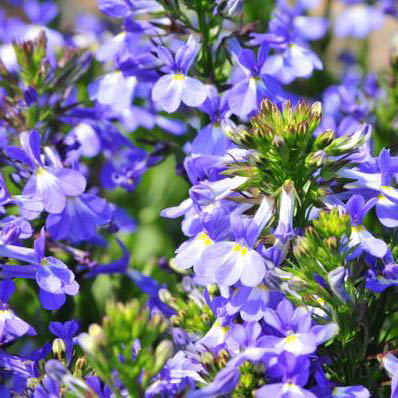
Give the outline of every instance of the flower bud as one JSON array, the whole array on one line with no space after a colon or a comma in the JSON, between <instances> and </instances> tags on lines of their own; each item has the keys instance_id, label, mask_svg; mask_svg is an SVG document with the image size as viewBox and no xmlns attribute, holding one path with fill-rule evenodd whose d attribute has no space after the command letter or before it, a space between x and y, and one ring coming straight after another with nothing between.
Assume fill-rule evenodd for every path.
<instances>
[{"instance_id":1,"label":"flower bud","mask_svg":"<svg viewBox=\"0 0 398 398\"><path fill-rule=\"evenodd\" d=\"M391 44L390 53L390 64L394 74L398 73L398 32L395 32L393 35Z\"/></svg>"},{"instance_id":2,"label":"flower bud","mask_svg":"<svg viewBox=\"0 0 398 398\"><path fill-rule=\"evenodd\" d=\"M334 139L335 137L335 133L331 130L326 130L318 136L316 137L313 145L313 149L322 149L329 145Z\"/></svg>"},{"instance_id":3,"label":"flower bud","mask_svg":"<svg viewBox=\"0 0 398 398\"><path fill-rule=\"evenodd\" d=\"M169 340L162 340L156 348L155 353L155 369L160 370L163 365L168 359L172 357L174 348L173 343Z\"/></svg>"},{"instance_id":4,"label":"flower bud","mask_svg":"<svg viewBox=\"0 0 398 398\"><path fill-rule=\"evenodd\" d=\"M323 151L319 150L319 151L311 153L306 157L305 162L305 163L307 167L320 167L326 163L327 159L325 154Z\"/></svg>"},{"instance_id":5,"label":"flower bud","mask_svg":"<svg viewBox=\"0 0 398 398\"><path fill-rule=\"evenodd\" d=\"M65 344L63 340L59 338L55 338L52 344L52 350L55 356L59 358L61 358L65 352L66 350Z\"/></svg>"},{"instance_id":6,"label":"flower bud","mask_svg":"<svg viewBox=\"0 0 398 398\"><path fill-rule=\"evenodd\" d=\"M311 109L310 117L319 121L322 115L322 106L321 102L318 101L312 104Z\"/></svg>"}]
</instances>

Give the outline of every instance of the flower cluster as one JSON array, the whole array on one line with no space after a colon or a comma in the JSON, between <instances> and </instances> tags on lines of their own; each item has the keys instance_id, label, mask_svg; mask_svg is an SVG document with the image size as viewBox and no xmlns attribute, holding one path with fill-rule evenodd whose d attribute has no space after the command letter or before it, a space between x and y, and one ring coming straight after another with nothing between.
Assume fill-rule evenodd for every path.
<instances>
[{"instance_id":1,"label":"flower cluster","mask_svg":"<svg viewBox=\"0 0 398 398\"><path fill-rule=\"evenodd\" d=\"M382 28L387 19L398 19L398 6L394 0L342 0L321 2L316 0L97 0L97 12L76 15L72 23L66 23L57 3L51 0L5 0L0 8L0 397L147 397L361 398L398 396L398 373L396 316L398 197L397 115L398 99L398 40L393 38L388 69L382 76L368 68L369 34ZM335 38L359 44L354 50L345 49L334 61L328 50ZM160 219L182 218L180 235L177 224ZM329 66L339 63L341 71L337 73Z\"/></svg>"}]
</instances>

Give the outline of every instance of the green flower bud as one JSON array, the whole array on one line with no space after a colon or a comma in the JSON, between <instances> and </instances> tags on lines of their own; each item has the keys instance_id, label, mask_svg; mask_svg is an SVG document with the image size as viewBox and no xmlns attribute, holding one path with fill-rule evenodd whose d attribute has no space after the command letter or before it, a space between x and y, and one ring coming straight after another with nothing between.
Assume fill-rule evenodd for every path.
<instances>
[{"instance_id":1,"label":"green flower bud","mask_svg":"<svg viewBox=\"0 0 398 398\"><path fill-rule=\"evenodd\" d=\"M310 153L306 158L305 161L306 166L309 167L320 167L326 163L327 161L326 154L322 151L320 150L314 153Z\"/></svg>"},{"instance_id":2,"label":"green flower bud","mask_svg":"<svg viewBox=\"0 0 398 398\"><path fill-rule=\"evenodd\" d=\"M323 149L327 146L333 141L335 137L335 133L331 130L327 130L325 131L315 138L315 140L313 144L313 149L316 150Z\"/></svg>"},{"instance_id":3,"label":"green flower bud","mask_svg":"<svg viewBox=\"0 0 398 398\"><path fill-rule=\"evenodd\" d=\"M174 348L173 343L169 340L162 340L156 348L155 353L155 372L158 372L162 367L167 360L172 357Z\"/></svg>"},{"instance_id":4,"label":"green flower bud","mask_svg":"<svg viewBox=\"0 0 398 398\"><path fill-rule=\"evenodd\" d=\"M366 131L360 130L355 133L351 135L347 136L343 136L336 139L329 145L324 149L325 153L330 156L339 156L347 153L358 148L365 142L365 137ZM367 130L367 127L363 128Z\"/></svg>"}]
</instances>

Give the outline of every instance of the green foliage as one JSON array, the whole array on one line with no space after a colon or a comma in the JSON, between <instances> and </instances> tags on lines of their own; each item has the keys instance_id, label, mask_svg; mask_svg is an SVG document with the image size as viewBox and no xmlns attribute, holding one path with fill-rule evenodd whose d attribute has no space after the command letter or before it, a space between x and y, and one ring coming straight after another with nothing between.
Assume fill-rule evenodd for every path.
<instances>
[{"instance_id":1,"label":"green foliage","mask_svg":"<svg viewBox=\"0 0 398 398\"><path fill-rule=\"evenodd\" d=\"M106 315L101 326L94 324L90 326L89 333L82 338L81 343L85 351L90 365L95 371L112 389L116 396L121 396L116 376L128 391L130 397L142 397L145 389L149 384L150 380L159 372L167 359L171 356L173 349L171 341L166 339L165 336L169 323L159 315L150 317L148 309L141 305L138 300L134 300L124 305L120 303L109 303L106 308Z\"/></svg>"}]
</instances>

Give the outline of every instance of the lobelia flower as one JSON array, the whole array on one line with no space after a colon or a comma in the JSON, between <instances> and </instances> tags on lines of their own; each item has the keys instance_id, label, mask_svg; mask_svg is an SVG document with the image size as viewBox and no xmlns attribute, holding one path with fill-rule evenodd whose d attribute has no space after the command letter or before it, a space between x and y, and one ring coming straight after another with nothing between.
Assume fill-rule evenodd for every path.
<instances>
[{"instance_id":1,"label":"lobelia flower","mask_svg":"<svg viewBox=\"0 0 398 398\"><path fill-rule=\"evenodd\" d=\"M79 328L78 323L73 320L71 321L66 321L65 323L57 322L50 322L49 329L52 334L59 338L64 342L66 350L66 358L68 365L72 358L74 341L74 337L77 333Z\"/></svg>"},{"instance_id":2,"label":"lobelia flower","mask_svg":"<svg viewBox=\"0 0 398 398\"><path fill-rule=\"evenodd\" d=\"M266 309L270 300L271 292L265 284L261 284L256 287L251 288L246 286L237 287L225 306L226 313L229 315L235 315L238 311L243 321L250 322L258 321L263 318Z\"/></svg>"},{"instance_id":3,"label":"lobelia flower","mask_svg":"<svg viewBox=\"0 0 398 398\"><path fill-rule=\"evenodd\" d=\"M87 241L95 237L98 227L110 223L112 216L112 211L110 205L102 198L90 193L84 193L76 197L67 198L64 210L59 214L49 214L46 220L46 229L54 239L59 240L66 239L72 242L76 242Z\"/></svg>"},{"instance_id":4,"label":"lobelia flower","mask_svg":"<svg viewBox=\"0 0 398 398\"><path fill-rule=\"evenodd\" d=\"M21 148L9 146L6 149L7 154L14 159L23 163L29 167L32 173L23 190L23 195L32 197L35 200L40 200L43 204L44 209L49 213L57 214L62 212L66 204L66 198L77 196L84 192L86 185L86 180L78 171L62 167L60 163L48 166L43 163L40 152L40 143L41 139L38 131L33 131L29 133L23 132L20 136Z\"/></svg>"},{"instance_id":5,"label":"lobelia flower","mask_svg":"<svg viewBox=\"0 0 398 398\"><path fill-rule=\"evenodd\" d=\"M278 335L263 335L259 340L258 345L261 347L267 347L272 348L280 352L286 351L298 355L306 355L315 353L317 346L328 340L336 334L338 330L337 324L331 323L324 325L312 325L311 314L303 307L298 307L294 309L290 301L284 299L278 305L276 309L268 308L265 310L264 321L276 331Z\"/></svg>"},{"instance_id":6,"label":"lobelia flower","mask_svg":"<svg viewBox=\"0 0 398 398\"><path fill-rule=\"evenodd\" d=\"M382 365L386 370L388 374L391 379L391 393L390 397L392 398L396 398L398 395L398 360L393 354L389 353L382 357L381 362Z\"/></svg>"},{"instance_id":7,"label":"lobelia flower","mask_svg":"<svg viewBox=\"0 0 398 398\"><path fill-rule=\"evenodd\" d=\"M240 281L244 286L253 287L258 286L262 281L266 273L267 268L272 267L253 247L258 237L267 223L273 215L273 204L266 196L262 201L253 219L245 218L237 214L232 214L230 218L231 228L236 241L230 242L226 241L216 242L206 248L198 262L194 266L195 273L206 280L213 281L221 285L231 286Z\"/></svg>"},{"instance_id":8,"label":"lobelia flower","mask_svg":"<svg viewBox=\"0 0 398 398\"><path fill-rule=\"evenodd\" d=\"M310 366L308 358L302 356L296 357L289 352L286 352L281 354L278 358L279 375L278 380L280 377L280 382L265 385L256 391L255 396L257 398L266 398L270 397L277 398L316 398L316 395L304 388L308 381L309 375L309 366Z\"/></svg>"},{"instance_id":9,"label":"lobelia flower","mask_svg":"<svg viewBox=\"0 0 398 398\"><path fill-rule=\"evenodd\" d=\"M58 309L64 304L66 299L65 295L77 295L79 286L72 271L61 261L56 258L51 256L45 257L45 233L43 228L39 236L34 243L34 250L12 245L4 245L0 246L0 253L3 256L17 259L29 264L23 265L0 265L0 275L6 278L22 278L35 279L40 289L39 294L40 301L44 309L53 310Z\"/></svg>"},{"instance_id":10,"label":"lobelia flower","mask_svg":"<svg viewBox=\"0 0 398 398\"><path fill-rule=\"evenodd\" d=\"M100 377L94 376L90 376L86 377L85 381L90 388L96 393L99 398L111 398L112 396L112 391L108 385L107 384L103 385L103 384L99 378Z\"/></svg>"},{"instance_id":11,"label":"lobelia flower","mask_svg":"<svg viewBox=\"0 0 398 398\"><path fill-rule=\"evenodd\" d=\"M58 14L58 8L57 4L52 1L41 2L34 0L24 1L23 8L26 15L32 23L37 24L41 24L46 25L55 18Z\"/></svg>"},{"instance_id":12,"label":"lobelia flower","mask_svg":"<svg viewBox=\"0 0 398 398\"><path fill-rule=\"evenodd\" d=\"M282 247L286 247L289 241L295 236L293 228L293 220L295 209L295 190L294 185L292 181L288 180L283 184L280 196L279 213L279 217L278 224L274 232L274 236L276 237L278 242ZM287 251L281 248L282 252Z\"/></svg>"},{"instance_id":13,"label":"lobelia flower","mask_svg":"<svg viewBox=\"0 0 398 398\"><path fill-rule=\"evenodd\" d=\"M121 70L117 70L108 73L98 79L89 85L88 89L91 100L95 100L102 105L109 106L114 112L121 112L131 105L134 95L137 82L137 78L134 76L125 76Z\"/></svg>"},{"instance_id":14,"label":"lobelia flower","mask_svg":"<svg viewBox=\"0 0 398 398\"><path fill-rule=\"evenodd\" d=\"M210 119L210 123L200 130L193 141L191 147L191 154L210 155L224 155L229 148L233 146L231 142L226 135L226 131L231 130L234 126L233 122L229 119L230 113L228 102L228 98L225 93L220 97L218 94L217 89L213 86L207 86L208 95L206 100L200 108L201 111L209 115Z\"/></svg>"},{"instance_id":15,"label":"lobelia flower","mask_svg":"<svg viewBox=\"0 0 398 398\"><path fill-rule=\"evenodd\" d=\"M187 74L199 50L199 44L193 36L190 36L186 44L179 47L174 57L168 48L161 46L157 47L157 52L158 56L164 64L163 68L165 73L156 83L152 90L152 100L162 109L170 113L175 112L179 107L182 101L186 106L196 107L200 106L206 99L207 93L205 85L197 79L190 77Z\"/></svg>"},{"instance_id":16,"label":"lobelia flower","mask_svg":"<svg viewBox=\"0 0 398 398\"><path fill-rule=\"evenodd\" d=\"M205 381L199 373L206 373L203 365L198 362L189 352L182 351L178 351L173 357L168 360L163 368L155 379L154 383L149 386L146 391L146 395L149 398L154 398L162 395L167 396L178 396L179 393L194 386L196 382L205 383Z\"/></svg>"},{"instance_id":17,"label":"lobelia flower","mask_svg":"<svg viewBox=\"0 0 398 398\"><path fill-rule=\"evenodd\" d=\"M384 148L379 154L377 167L381 171L378 173L369 173L354 169L340 169L339 176L355 180L345 185L346 188L352 189L360 193L362 192L370 196L376 196L377 200L375 204L377 217L384 226L390 228L394 228L398 226L398 189L391 187L391 183L396 170L393 164L393 160L388 150Z\"/></svg>"},{"instance_id":18,"label":"lobelia flower","mask_svg":"<svg viewBox=\"0 0 398 398\"><path fill-rule=\"evenodd\" d=\"M346 8L337 18L334 30L336 37L345 37L349 36L362 39L372 32L382 27L384 20L382 11L376 7L363 4L357 4Z\"/></svg>"},{"instance_id":19,"label":"lobelia flower","mask_svg":"<svg viewBox=\"0 0 398 398\"><path fill-rule=\"evenodd\" d=\"M38 376L35 370L35 366L34 361L20 356L14 355L9 354L2 350L0 350L0 368L1 372L7 371L6 372L10 371L14 379L18 379L17 385L19 383L18 390L20 390L22 385L23 390L24 386L29 378L33 378Z\"/></svg>"},{"instance_id":20,"label":"lobelia flower","mask_svg":"<svg viewBox=\"0 0 398 398\"><path fill-rule=\"evenodd\" d=\"M259 49L257 59L253 51L248 49L241 50L236 58L237 64L236 71L231 80L232 87L227 94L228 102L231 112L242 118L248 117L258 109L262 99L269 97L274 101L280 102L283 97L283 93L282 89L275 79L269 75L267 70L264 65L269 52L269 48L267 44L262 44Z\"/></svg>"},{"instance_id":21,"label":"lobelia flower","mask_svg":"<svg viewBox=\"0 0 398 398\"><path fill-rule=\"evenodd\" d=\"M11 342L20 337L27 334L32 336L36 334L34 328L17 316L10 307L8 303L9 299L15 290L15 285L11 279L5 279L0 284L0 345L4 345Z\"/></svg>"},{"instance_id":22,"label":"lobelia flower","mask_svg":"<svg viewBox=\"0 0 398 398\"><path fill-rule=\"evenodd\" d=\"M45 363L44 367L46 375L55 382L63 385L65 389L73 395L87 395L91 393L90 388L84 381L78 378L71 374L64 364L54 359L50 359ZM49 398L52 397L50 394Z\"/></svg>"},{"instance_id":23,"label":"lobelia flower","mask_svg":"<svg viewBox=\"0 0 398 398\"><path fill-rule=\"evenodd\" d=\"M111 17L118 18L125 18L131 15L147 13L163 11L163 7L155 0L97 0L98 6L101 12Z\"/></svg>"},{"instance_id":24,"label":"lobelia flower","mask_svg":"<svg viewBox=\"0 0 398 398\"><path fill-rule=\"evenodd\" d=\"M351 248L355 247L354 252L350 254L349 258L356 258L361 254L363 250L372 255L381 258L385 256L387 252L387 246L385 242L374 237L365 227L362 223L364 218L367 213L375 204L377 200L376 198L371 199L366 202L362 196L358 195L353 195L348 201L346 205L346 212L350 215L352 228L350 239L347 245Z\"/></svg>"},{"instance_id":25,"label":"lobelia flower","mask_svg":"<svg viewBox=\"0 0 398 398\"><path fill-rule=\"evenodd\" d=\"M61 394L60 383L46 375L45 375L41 384L36 385L36 386L33 393L33 398L57 398L61 397Z\"/></svg>"},{"instance_id":26,"label":"lobelia flower","mask_svg":"<svg viewBox=\"0 0 398 398\"><path fill-rule=\"evenodd\" d=\"M133 191L139 182L141 177L152 163L148 153L141 149L133 146L130 144L116 153L113 153L103 167L100 173L101 182L104 188L111 190L118 186L120 186L129 191Z\"/></svg>"},{"instance_id":27,"label":"lobelia flower","mask_svg":"<svg viewBox=\"0 0 398 398\"><path fill-rule=\"evenodd\" d=\"M396 264L390 249L388 249L386 254L383 259L384 267L381 273L379 273L380 270L374 267L368 271L366 279L366 288L376 293L381 293L386 289L392 286L398 286L398 264Z\"/></svg>"},{"instance_id":28,"label":"lobelia flower","mask_svg":"<svg viewBox=\"0 0 398 398\"><path fill-rule=\"evenodd\" d=\"M182 229L185 235L190 236L196 236L200 238L202 232L210 231L213 238L223 236L229 232L228 223L225 223L232 211L238 207L230 200L223 200L232 195L234 190L238 188L247 181L246 177L237 176L232 178L224 178L220 180L212 181L205 181L197 183L190 189L190 198L186 199L178 206L165 209L161 212L161 217L175 218L184 215L183 227ZM187 249L191 246L187 243L183 248ZM183 255L179 248L177 253ZM204 243L208 241L203 240Z\"/></svg>"},{"instance_id":29,"label":"lobelia flower","mask_svg":"<svg viewBox=\"0 0 398 398\"><path fill-rule=\"evenodd\" d=\"M284 0L278 1L277 7L273 12L268 33L252 34L251 44L267 43L277 51L267 58L264 65L264 69L270 75L274 77L284 84L288 84L298 77L301 78L309 78L315 69L322 70L323 66L321 61L308 45L308 41L321 39L325 34L328 27L328 21L324 18L305 15L307 6L302 2L296 2L292 5Z\"/></svg>"},{"instance_id":30,"label":"lobelia flower","mask_svg":"<svg viewBox=\"0 0 398 398\"><path fill-rule=\"evenodd\" d=\"M4 243L15 244L20 239L27 239L31 237L33 233L32 227L28 220L22 217L11 215L1 219L0 227L0 240Z\"/></svg>"}]
</instances>

